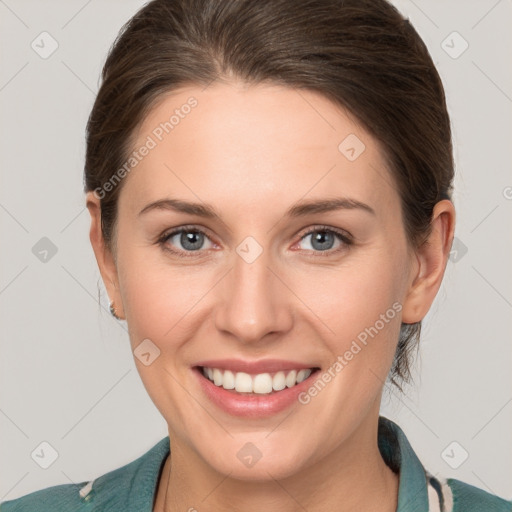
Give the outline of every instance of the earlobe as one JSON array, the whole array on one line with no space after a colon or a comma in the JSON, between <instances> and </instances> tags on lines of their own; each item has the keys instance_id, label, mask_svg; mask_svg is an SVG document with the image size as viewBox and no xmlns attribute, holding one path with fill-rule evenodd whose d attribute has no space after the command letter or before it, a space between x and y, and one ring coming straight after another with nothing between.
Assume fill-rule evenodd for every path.
<instances>
[{"instance_id":1,"label":"earlobe","mask_svg":"<svg viewBox=\"0 0 512 512\"><path fill-rule=\"evenodd\" d=\"M416 249L415 254L417 263L414 267L414 273L411 277L402 312L402 322L409 324L419 322L425 317L431 306L441 285L454 236L455 222L455 210L452 202L448 200L442 200L435 205L432 216L432 227L430 235L421 246Z\"/></svg>"},{"instance_id":2,"label":"earlobe","mask_svg":"<svg viewBox=\"0 0 512 512\"><path fill-rule=\"evenodd\" d=\"M116 313L121 320L124 316L122 301L119 291L117 268L113 255L109 248L106 246L101 227L101 213L100 200L95 196L93 192L88 192L86 196L86 205L91 217L91 224L89 236L103 282L107 291L110 301L114 301Z\"/></svg>"}]
</instances>

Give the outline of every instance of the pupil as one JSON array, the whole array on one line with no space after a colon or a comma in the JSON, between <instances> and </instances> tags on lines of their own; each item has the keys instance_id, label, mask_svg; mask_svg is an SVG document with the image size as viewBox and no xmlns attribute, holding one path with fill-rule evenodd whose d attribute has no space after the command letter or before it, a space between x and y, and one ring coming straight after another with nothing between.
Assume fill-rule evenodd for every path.
<instances>
[{"instance_id":1,"label":"pupil","mask_svg":"<svg viewBox=\"0 0 512 512\"><path fill-rule=\"evenodd\" d=\"M317 232L317 234L313 239L313 247L321 250L330 249L332 246L332 241L333 243L332 237L333 239L332 234L325 231L319 231L321 232ZM318 241L321 244L316 248L315 245ZM326 243L327 242L328 247L321 245ZM328 243L331 242L330 244Z\"/></svg>"},{"instance_id":2,"label":"pupil","mask_svg":"<svg viewBox=\"0 0 512 512\"><path fill-rule=\"evenodd\" d=\"M197 232L186 232L182 233L181 242L184 248L191 250L201 248L201 234Z\"/></svg>"}]
</instances>

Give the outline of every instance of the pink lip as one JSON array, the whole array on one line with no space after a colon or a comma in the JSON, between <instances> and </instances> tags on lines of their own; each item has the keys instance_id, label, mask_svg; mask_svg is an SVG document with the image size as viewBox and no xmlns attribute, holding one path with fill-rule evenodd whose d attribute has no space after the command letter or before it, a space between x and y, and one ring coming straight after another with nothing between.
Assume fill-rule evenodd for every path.
<instances>
[{"instance_id":1,"label":"pink lip","mask_svg":"<svg viewBox=\"0 0 512 512\"><path fill-rule=\"evenodd\" d=\"M235 373L238 372L244 372L253 375L264 373L272 373L280 371L287 371L313 368L318 367L314 364L304 364L299 362L274 359L269 359L251 362L238 359L220 359L218 360L207 360L196 363L197 366L212 368L216 368L224 370L229 370Z\"/></svg>"},{"instance_id":2,"label":"pink lip","mask_svg":"<svg viewBox=\"0 0 512 512\"><path fill-rule=\"evenodd\" d=\"M280 391L267 394L252 394L239 393L234 390L226 390L222 387L217 386L204 376L200 367L195 367L192 369L196 377L203 392L217 407L231 415L240 417L253 418L257 418L268 417L286 409L293 404L300 405L298 398L299 394L306 391L308 388L317 377L318 370L313 372L309 377L300 383L290 388L286 388ZM298 366L302 368L307 368L303 365ZM216 365L220 362L216 360Z\"/></svg>"}]
</instances>

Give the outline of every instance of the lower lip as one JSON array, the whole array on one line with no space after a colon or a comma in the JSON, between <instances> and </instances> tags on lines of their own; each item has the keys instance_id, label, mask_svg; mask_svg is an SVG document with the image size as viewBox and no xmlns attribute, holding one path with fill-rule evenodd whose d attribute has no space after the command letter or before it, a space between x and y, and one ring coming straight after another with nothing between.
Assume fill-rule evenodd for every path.
<instances>
[{"instance_id":1,"label":"lower lip","mask_svg":"<svg viewBox=\"0 0 512 512\"><path fill-rule=\"evenodd\" d=\"M300 383L290 388L286 388L280 391L267 394L251 394L239 393L233 390L227 390L222 387L217 386L202 374L202 369L196 367L192 370L197 376L200 386L207 397L216 405L224 411L234 416L249 417L267 417L282 411L289 407L294 403L298 403L298 395L306 390L311 384L319 370L313 371L309 377Z\"/></svg>"}]
</instances>

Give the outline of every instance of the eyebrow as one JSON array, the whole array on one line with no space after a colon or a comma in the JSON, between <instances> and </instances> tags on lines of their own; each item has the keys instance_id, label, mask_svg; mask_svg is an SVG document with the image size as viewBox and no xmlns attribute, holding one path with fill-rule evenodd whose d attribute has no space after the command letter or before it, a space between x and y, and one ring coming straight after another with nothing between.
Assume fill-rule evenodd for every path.
<instances>
[{"instance_id":1,"label":"eyebrow","mask_svg":"<svg viewBox=\"0 0 512 512\"><path fill-rule=\"evenodd\" d=\"M293 218L306 216L312 214L323 213L345 209L349 210L354 209L359 209L376 216L375 210L363 202L350 198L343 197L331 199L304 201L296 204L289 209L284 215ZM169 210L207 218L221 217L212 205L205 203L194 203L176 199L167 198L155 201L147 205L139 212L139 216L153 210Z\"/></svg>"}]
</instances>

